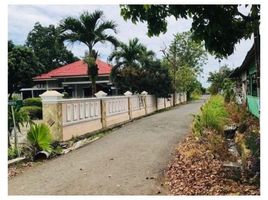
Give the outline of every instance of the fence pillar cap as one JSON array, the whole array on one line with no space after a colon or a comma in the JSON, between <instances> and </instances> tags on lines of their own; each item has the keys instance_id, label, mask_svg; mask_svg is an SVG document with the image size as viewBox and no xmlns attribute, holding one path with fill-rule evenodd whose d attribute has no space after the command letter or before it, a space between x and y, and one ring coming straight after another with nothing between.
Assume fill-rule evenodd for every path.
<instances>
[{"instance_id":1,"label":"fence pillar cap","mask_svg":"<svg viewBox=\"0 0 268 200\"><path fill-rule=\"evenodd\" d=\"M140 94L144 95L148 95L148 92L144 91Z\"/></svg>"},{"instance_id":2,"label":"fence pillar cap","mask_svg":"<svg viewBox=\"0 0 268 200\"><path fill-rule=\"evenodd\" d=\"M127 91L123 94L126 96L132 96L132 92L128 91Z\"/></svg>"},{"instance_id":3,"label":"fence pillar cap","mask_svg":"<svg viewBox=\"0 0 268 200\"><path fill-rule=\"evenodd\" d=\"M99 92L95 93L95 96L99 98L99 97L103 97L107 96L107 93L106 93L102 91L97 91Z\"/></svg>"},{"instance_id":4,"label":"fence pillar cap","mask_svg":"<svg viewBox=\"0 0 268 200\"><path fill-rule=\"evenodd\" d=\"M42 102L54 102L60 100L61 100L64 95L54 90L50 90L48 91L47 91L43 93L40 96L39 94L40 98L41 96Z\"/></svg>"}]
</instances>

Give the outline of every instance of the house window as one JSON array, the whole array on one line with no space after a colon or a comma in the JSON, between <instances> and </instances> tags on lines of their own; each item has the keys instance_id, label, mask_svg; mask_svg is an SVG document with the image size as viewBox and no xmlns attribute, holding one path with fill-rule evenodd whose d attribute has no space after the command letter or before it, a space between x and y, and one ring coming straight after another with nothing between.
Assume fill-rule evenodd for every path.
<instances>
[{"instance_id":1,"label":"house window","mask_svg":"<svg viewBox=\"0 0 268 200\"><path fill-rule=\"evenodd\" d=\"M247 82L247 86L248 90L247 89L247 94L253 96L257 96L257 91L258 89L257 84L258 86L257 81L258 81L256 75L256 73L252 73L254 74L249 75Z\"/></svg>"},{"instance_id":2,"label":"house window","mask_svg":"<svg viewBox=\"0 0 268 200\"><path fill-rule=\"evenodd\" d=\"M257 96L257 82L256 73L254 73L251 78L252 86L251 90L252 88L252 96Z\"/></svg>"},{"instance_id":3,"label":"house window","mask_svg":"<svg viewBox=\"0 0 268 200\"><path fill-rule=\"evenodd\" d=\"M251 84L250 83L251 81L249 77L247 80L247 88L246 86L247 90L247 95L251 95Z\"/></svg>"}]
</instances>

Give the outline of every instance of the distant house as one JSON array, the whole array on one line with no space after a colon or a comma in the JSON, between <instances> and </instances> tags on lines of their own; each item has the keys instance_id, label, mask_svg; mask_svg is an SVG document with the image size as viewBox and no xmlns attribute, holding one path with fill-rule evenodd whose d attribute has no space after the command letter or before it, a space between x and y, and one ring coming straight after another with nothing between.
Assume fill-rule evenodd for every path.
<instances>
[{"instance_id":1,"label":"distant house","mask_svg":"<svg viewBox=\"0 0 268 200\"><path fill-rule=\"evenodd\" d=\"M257 69L255 59L255 53L254 44L251 49L248 52L241 66L235 69L231 75L230 74L230 78L236 80L236 86L235 88L237 97L241 98L242 102L247 104L248 108L249 111L254 115L259 118L260 114L260 78L257 74Z\"/></svg>"},{"instance_id":2,"label":"distant house","mask_svg":"<svg viewBox=\"0 0 268 200\"><path fill-rule=\"evenodd\" d=\"M23 88L20 90L23 98L33 97L37 97L44 92L48 90L56 90L60 92L65 92L69 97L78 98L88 97L92 96L91 91L91 82L88 76L88 68L86 64L81 60L80 60L55 69L54 69L46 73L41 74L33 78L34 82L35 82L35 86L31 88ZM112 85L110 79L110 75L112 67L111 65L98 59L96 62L99 68L98 73L99 74L96 83L97 91L102 90L110 95L115 93L115 89Z\"/></svg>"}]
</instances>

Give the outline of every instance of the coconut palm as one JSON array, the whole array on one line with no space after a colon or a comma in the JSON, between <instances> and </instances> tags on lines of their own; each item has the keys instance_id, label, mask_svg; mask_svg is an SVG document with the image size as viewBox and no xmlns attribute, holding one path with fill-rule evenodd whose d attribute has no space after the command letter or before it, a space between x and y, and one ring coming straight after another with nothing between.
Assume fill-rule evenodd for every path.
<instances>
[{"instance_id":1,"label":"coconut palm","mask_svg":"<svg viewBox=\"0 0 268 200\"><path fill-rule=\"evenodd\" d=\"M97 10L92 13L87 12L83 12L78 19L71 17L66 18L61 22L60 26L62 30L62 36L64 40L74 43L75 42L80 42L84 44L88 47L88 56L95 61L92 65L88 65L88 71L98 71L96 63L96 51L94 51L94 46L98 43L102 43L109 42L115 46L119 43L115 37L107 33L107 30L114 31L112 32L116 33L116 28L117 26L114 21L109 20L105 21L101 18L105 17L102 11ZM92 81L92 96L96 91L96 83L95 81L99 73L89 74ZM90 69L91 67L97 69ZM85 61L85 63L89 63Z\"/></svg>"}]
</instances>

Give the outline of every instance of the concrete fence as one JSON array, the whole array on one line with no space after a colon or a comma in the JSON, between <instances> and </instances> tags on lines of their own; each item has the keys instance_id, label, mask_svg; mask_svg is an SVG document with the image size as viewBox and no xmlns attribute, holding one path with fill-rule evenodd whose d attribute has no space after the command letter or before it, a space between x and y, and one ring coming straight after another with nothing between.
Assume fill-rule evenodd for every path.
<instances>
[{"instance_id":1,"label":"concrete fence","mask_svg":"<svg viewBox=\"0 0 268 200\"><path fill-rule=\"evenodd\" d=\"M124 94L126 96L116 96L106 97L105 95L94 98L66 99L61 98L63 95L55 91L47 91L41 95L43 106L43 121L51 127L51 131L55 140L64 141L71 139L72 137L79 136L99 130L103 130L139 117L144 116L159 110L173 106L173 95L169 98L160 98L156 99L154 95L147 95L146 93L139 95L133 95L129 92ZM186 101L186 93L178 93L176 96L176 105Z\"/></svg>"}]
</instances>

